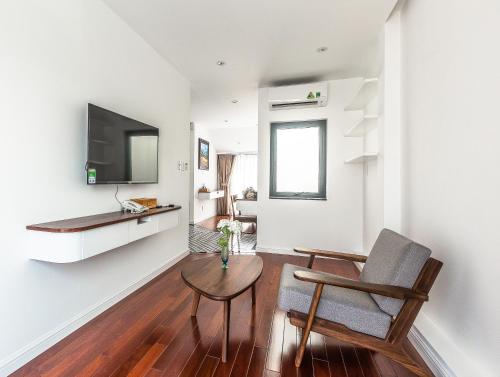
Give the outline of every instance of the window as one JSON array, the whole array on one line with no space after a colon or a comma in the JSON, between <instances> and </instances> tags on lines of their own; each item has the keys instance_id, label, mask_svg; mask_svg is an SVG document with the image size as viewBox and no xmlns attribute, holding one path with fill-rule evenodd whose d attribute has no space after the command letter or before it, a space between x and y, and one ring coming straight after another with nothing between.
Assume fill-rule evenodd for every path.
<instances>
[{"instance_id":1,"label":"window","mask_svg":"<svg viewBox=\"0 0 500 377\"><path fill-rule=\"evenodd\" d=\"M243 191L249 187L253 187L257 191L257 154L243 154L235 156L235 159L231 176L231 195L238 195L239 199L243 197Z\"/></svg>"},{"instance_id":2,"label":"window","mask_svg":"<svg viewBox=\"0 0 500 377\"><path fill-rule=\"evenodd\" d=\"M326 120L277 123L271 123L271 139L270 198L305 199L321 199L326 200Z\"/></svg>"}]
</instances>

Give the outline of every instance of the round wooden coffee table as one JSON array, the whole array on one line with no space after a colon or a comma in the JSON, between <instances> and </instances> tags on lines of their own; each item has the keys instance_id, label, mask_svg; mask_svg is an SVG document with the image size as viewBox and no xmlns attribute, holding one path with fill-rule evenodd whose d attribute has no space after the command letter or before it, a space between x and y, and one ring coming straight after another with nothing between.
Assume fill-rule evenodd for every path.
<instances>
[{"instance_id":1,"label":"round wooden coffee table","mask_svg":"<svg viewBox=\"0 0 500 377\"><path fill-rule=\"evenodd\" d=\"M188 262L182 270L181 275L185 283L194 290L194 295L191 315L196 317L196 315L201 294L210 299L218 301L223 301L224 305L223 335L222 346L222 362L226 362L227 358L228 349L230 314L230 303L232 299L251 287L252 291L252 305L255 305L255 284L261 275L263 267L263 263L261 257L253 255L231 255L229 259L229 269L223 270L221 260L218 256L202 258Z\"/></svg>"}]
</instances>

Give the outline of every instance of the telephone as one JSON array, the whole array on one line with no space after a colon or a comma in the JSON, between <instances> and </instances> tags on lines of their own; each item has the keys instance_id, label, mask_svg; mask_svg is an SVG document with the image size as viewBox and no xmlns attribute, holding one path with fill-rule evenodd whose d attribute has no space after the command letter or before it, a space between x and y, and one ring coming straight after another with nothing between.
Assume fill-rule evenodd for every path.
<instances>
[{"instance_id":1,"label":"telephone","mask_svg":"<svg viewBox=\"0 0 500 377\"><path fill-rule=\"evenodd\" d=\"M130 200L126 200L122 202L121 201L122 208L127 211L127 210L131 212L132 213L141 213L146 211L150 209L149 208L138 203Z\"/></svg>"}]
</instances>

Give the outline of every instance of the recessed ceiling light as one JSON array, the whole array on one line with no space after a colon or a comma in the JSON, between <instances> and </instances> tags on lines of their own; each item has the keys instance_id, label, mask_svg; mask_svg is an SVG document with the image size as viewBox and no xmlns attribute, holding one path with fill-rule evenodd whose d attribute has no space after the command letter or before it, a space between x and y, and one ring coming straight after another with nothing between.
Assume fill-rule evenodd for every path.
<instances>
[{"instance_id":1,"label":"recessed ceiling light","mask_svg":"<svg viewBox=\"0 0 500 377\"><path fill-rule=\"evenodd\" d=\"M233 99L231 102L234 104L238 103L239 101L237 99Z\"/></svg>"},{"instance_id":2,"label":"recessed ceiling light","mask_svg":"<svg viewBox=\"0 0 500 377\"><path fill-rule=\"evenodd\" d=\"M226 62L222 60L219 60L215 63L219 66L223 66L227 63Z\"/></svg>"},{"instance_id":3,"label":"recessed ceiling light","mask_svg":"<svg viewBox=\"0 0 500 377\"><path fill-rule=\"evenodd\" d=\"M317 48L317 52L319 53L323 53L327 51L328 49L328 47L325 46Z\"/></svg>"}]
</instances>

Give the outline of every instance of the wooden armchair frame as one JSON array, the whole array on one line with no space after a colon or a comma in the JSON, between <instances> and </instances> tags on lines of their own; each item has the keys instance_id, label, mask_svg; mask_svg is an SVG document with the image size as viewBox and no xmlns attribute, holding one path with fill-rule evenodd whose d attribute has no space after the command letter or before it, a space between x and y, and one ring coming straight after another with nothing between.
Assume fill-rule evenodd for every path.
<instances>
[{"instance_id":1,"label":"wooden armchair frame","mask_svg":"<svg viewBox=\"0 0 500 377\"><path fill-rule=\"evenodd\" d=\"M397 362L418 375L424 377L432 376L431 372L425 367L420 365L410 357L403 347L403 343L423 303L428 300L428 294L442 266L442 262L430 257L426 262L415 283L411 289L388 285L375 284L348 279L321 272L311 271L297 271L293 274L296 279L316 284L308 315L291 310L288 315L292 324L303 329L301 341L296 355L295 362L296 367L300 366L303 357L310 331L337 338L342 341L378 352ZM385 338L383 339L357 332L337 323L315 317L324 285L330 285L406 300L400 311L393 320ZM315 257L319 256L365 263L367 256L323 250L300 248L294 248L295 252L309 255L308 267L312 268Z\"/></svg>"}]
</instances>

